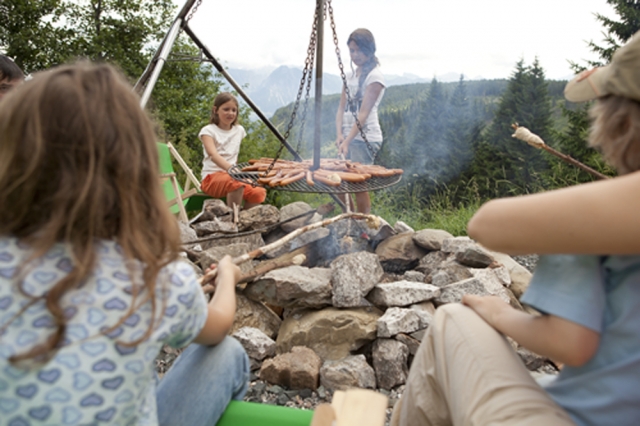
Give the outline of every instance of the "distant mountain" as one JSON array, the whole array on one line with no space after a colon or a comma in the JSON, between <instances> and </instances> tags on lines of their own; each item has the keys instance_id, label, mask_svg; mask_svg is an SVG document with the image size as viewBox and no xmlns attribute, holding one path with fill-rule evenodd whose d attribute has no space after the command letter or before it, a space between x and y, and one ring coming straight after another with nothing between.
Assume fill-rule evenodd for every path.
<instances>
[{"instance_id":1,"label":"distant mountain","mask_svg":"<svg viewBox=\"0 0 640 426\"><path fill-rule=\"evenodd\" d=\"M227 70L231 76L243 89L268 118L278 109L295 101L302 76L302 69L297 67L281 66L277 68L245 69L237 69L231 68ZM428 82L432 80L411 74L401 75L384 75L388 86L393 86ZM326 72L323 77L323 95L328 95L340 93L342 89L342 82L340 76ZM461 74L449 73L436 77L438 81L445 82L457 81ZM310 93L311 98L315 96L315 72ZM304 101L305 92L302 96Z\"/></svg>"}]
</instances>

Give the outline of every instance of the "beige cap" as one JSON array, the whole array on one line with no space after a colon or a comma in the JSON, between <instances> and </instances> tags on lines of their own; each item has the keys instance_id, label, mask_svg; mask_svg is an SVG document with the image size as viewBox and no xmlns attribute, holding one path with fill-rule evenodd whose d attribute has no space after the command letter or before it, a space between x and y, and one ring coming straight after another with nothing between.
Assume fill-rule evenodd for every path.
<instances>
[{"instance_id":1,"label":"beige cap","mask_svg":"<svg viewBox=\"0 0 640 426\"><path fill-rule=\"evenodd\" d=\"M568 101L577 102L586 101L609 95L618 95L640 101L640 30L623 46L615 52L609 65L585 71L579 74L567 84L564 91L565 97Z\"/></svg>"}]
</instances>

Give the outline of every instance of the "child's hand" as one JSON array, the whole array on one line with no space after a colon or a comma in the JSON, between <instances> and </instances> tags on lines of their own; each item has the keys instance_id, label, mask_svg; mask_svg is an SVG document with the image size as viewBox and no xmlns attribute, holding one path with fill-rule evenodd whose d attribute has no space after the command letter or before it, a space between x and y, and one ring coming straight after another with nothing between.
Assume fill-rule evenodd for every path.
<instances>
[{"instance_id":1,"label":"child's hand","mask_svg":"<svg viewBox=\"0 0 640 426\"><path fill-rule=\"evenodd\" d=\"M495 328L498 317L507 310L511 309L510 305L505 302L497 296L480 296L468 294L465 294L462 299L462 303L472 309L490 325Z\"/></svg>"},{"instance_id":2,"label":"child's hand","mask_svg":"<svg viewBox=\"0 0 640 426\"><path fill-rule=\"evenodd\" d=\"M221 275L230 276L232 277L233 283L234 285L239 281L241 274L240 268L233 263L232 259L228 254L222 258L218 264L218 276L220 280Z\"/></svg>"}]
</instances>

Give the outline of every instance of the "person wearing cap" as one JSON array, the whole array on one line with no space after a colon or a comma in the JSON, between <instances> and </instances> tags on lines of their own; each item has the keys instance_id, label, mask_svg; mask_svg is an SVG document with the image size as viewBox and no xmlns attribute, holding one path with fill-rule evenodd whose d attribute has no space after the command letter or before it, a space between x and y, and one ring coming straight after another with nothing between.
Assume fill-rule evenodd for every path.
<instances>
[{"instance_id":1,"label":"person wearing cap","mask_svg":"<svg viewBox=\"0 0 640 426\"><path fill-rule=\"evenodd\" d=\"M540 253L540 259L528 288L520 300L542 313L534 316L515 309L495 296L464 295L461 303L439 307L416 355L402 397L394 409L391 425L469 424L542 425L636 425L640 417L640 227L639 211L640 165L640 32L615 53L609 65L581 73L566 86L565 97L574 102L596 100L589 110L592 121L589 140L618 171L621 177L539 194L490 201L481 207L468 224L468 235L487 248L510 254ZM559 375L543 387L535 381L507 340L505 334L523 347L565 365Z\"/></svg>"},{"instance_id":2,"label":"person wearing cap","mask_svg":"<svg viewBox=\"0 0 640 426\"><path fill-rule=\"evenodd\" d=\"M24 76L23 72L17 64L8 56L0 54L0 100L14 87L19 84L24 80Z\"/></svg>"}]
</instances>

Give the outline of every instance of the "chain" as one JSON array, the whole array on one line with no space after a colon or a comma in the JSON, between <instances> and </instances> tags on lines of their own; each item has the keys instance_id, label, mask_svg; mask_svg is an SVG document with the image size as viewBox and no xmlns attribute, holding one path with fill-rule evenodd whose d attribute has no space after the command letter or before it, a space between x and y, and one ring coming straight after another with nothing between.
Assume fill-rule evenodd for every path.
<instances>
[{"instance_id":1,"label":"chain","mask_svg":"<svg viewBox=\"0 0 640 426\"><path fill-rule=\"evenodd\" d=\"M331 0L326 0L330 19L330 24L333 34L333 39L335 46L335 50L339 67L344 90L346 95L347 105L351 105L352 99L348 85L344 68L341 58L338 39L336 29L333 13L333 9L331 4ZM377 153L367 139L363 128L359 120L355 109L349 108L351 111L355 120L356 125L371 155L374 163Z\"/></svg>"},{"instance_id":2,"label":"chain","mask_svg":"<svg viewBox=\"0 0 640 426\"><path fill-rule=\"evenodd\" d=\"M184 23L183 25L190 21L193 17L199 7L202 3L202 0L198 0L197 2L191 10L190 12L184 21Z\"/></svg>"},{"instance_id":3,"label":"chain","mask_svg":"<svg viewBox=\"0 0 640 426\"><path fill-rule=\"evenodd\" d=\"M304 124L306 117L307 108L312 78L312 74L315 58L315 53L317 38L317 25L318 11L316 7L313 22L312 29L303 72L290 120L283 136L285 140L288 140L291 131L296 118L303 92L305 88L306 81L306 94L304 107L301 122L301 126L300 135L296 151L300 151L300 146L302 138L302 133L304 129ZM265 171L264 176L268 175L281 155L285 144L281 144L273 160Z\"/></svg>"}]
</instances>

